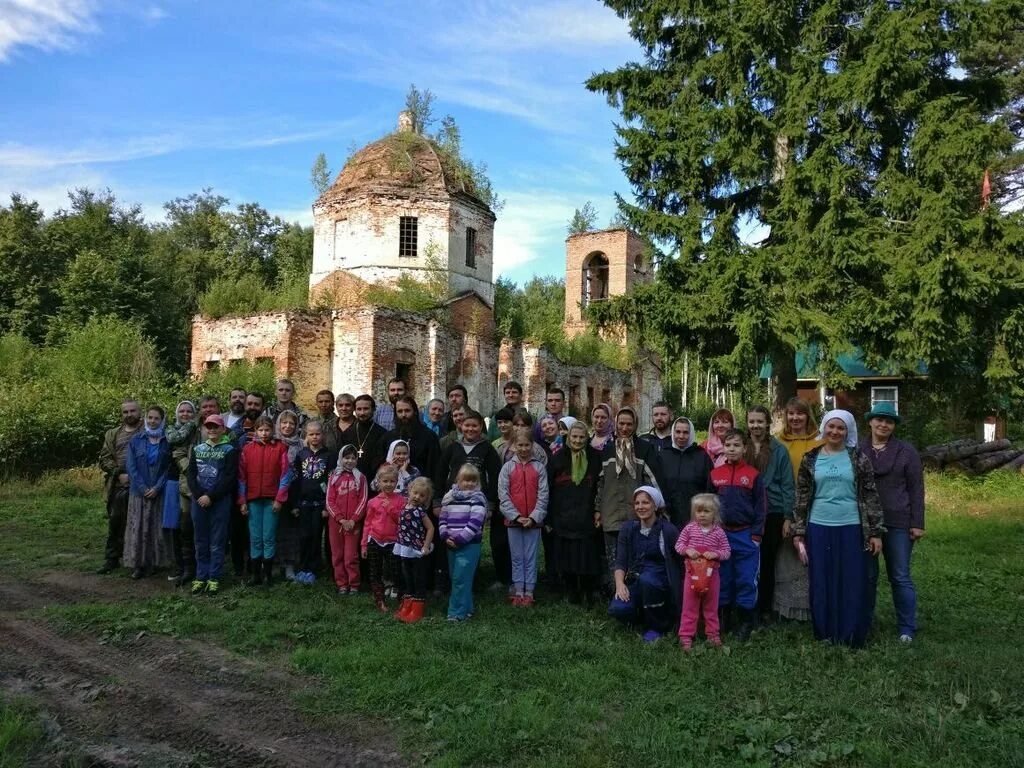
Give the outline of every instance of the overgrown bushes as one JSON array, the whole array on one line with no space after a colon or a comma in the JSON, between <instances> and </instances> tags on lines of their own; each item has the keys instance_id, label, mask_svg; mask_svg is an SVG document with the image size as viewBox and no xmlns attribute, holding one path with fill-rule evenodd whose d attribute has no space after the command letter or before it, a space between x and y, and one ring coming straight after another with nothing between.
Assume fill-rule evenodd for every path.
<instances>
[{"instance_id":1,"label":"overgrown bushes","mask_svg":"<svg viewBox=\"0 0 1024 768\"><path fill-rule=\"evenodd\" d=\"M20 335L10 334L0 338L0 476L37 475L46 470L93 463L97 458L104 431L118 423L120 402L126 397L136 398L144 405L158 403L170 410L181 397L193 397L208 391L222 398L223 405L232 386L260 389L270 396L273 390L273 372L270 365L240 365L209 373L202 381L186 381L166 375L158 366L156 350L137 325L111 317L92 319L79 329L72 330L58 346L36 347Z\"/></svg>"}]
</instances>

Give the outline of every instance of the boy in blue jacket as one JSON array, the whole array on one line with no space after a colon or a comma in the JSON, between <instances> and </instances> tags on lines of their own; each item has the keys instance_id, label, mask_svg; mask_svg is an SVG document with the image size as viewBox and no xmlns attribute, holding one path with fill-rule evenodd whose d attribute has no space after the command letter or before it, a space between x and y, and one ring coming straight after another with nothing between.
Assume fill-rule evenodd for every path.
<instances>
[{"instance_id":1,"label":"boy in blue jacket","mask_svg":"<svg viewBox=\"0 0 1024 768\"><path fill-rule=\"evenodd\" d=\"M759 548L765 525L766 503L763 481L757 470L743 460L746 438L742 430L730 429L723 437L725 463L711 471L711 480L721 501L721 519L732 553L730 559L721 563L719 572L721 585L719 603L720 623L724 632L731 624L731 613L734 605L739 622L734 634L739 641L746 641L756 626L760 552Z\"/></svg>"},{"instance_id":2,"label":"boy in blue jacket","mask_svg":"<svg viewBox=\"0 0 1024 768\"><path fill-rule=\"evenodd\" d=\"M203 424L208 439L194 446L186 474L187 482L192 495L191 513L194 530L196 555L196 575L191 587L192 594L202 593L217 594L223 566L224 554L232 503L237 490L239 452L236 445L228 438L222 417L218 413L207 416Z\"/></svg>"}]
</instances>

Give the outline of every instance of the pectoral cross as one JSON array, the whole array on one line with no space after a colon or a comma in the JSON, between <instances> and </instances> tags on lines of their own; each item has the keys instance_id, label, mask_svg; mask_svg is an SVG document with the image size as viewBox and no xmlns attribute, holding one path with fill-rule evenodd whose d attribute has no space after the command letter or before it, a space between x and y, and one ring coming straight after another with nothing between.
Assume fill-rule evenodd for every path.
<instances>
[{"instance_id":1,"label":"pectoral cross","mask_svg":"<svg viewBox=\"0 0 1024 768\"><path fill-rule=\"evenodd\" d=\"M360 450L357 450L357 457L362 459L364 451L362 449L358 449Z\"/></svg>"}]
</instances>

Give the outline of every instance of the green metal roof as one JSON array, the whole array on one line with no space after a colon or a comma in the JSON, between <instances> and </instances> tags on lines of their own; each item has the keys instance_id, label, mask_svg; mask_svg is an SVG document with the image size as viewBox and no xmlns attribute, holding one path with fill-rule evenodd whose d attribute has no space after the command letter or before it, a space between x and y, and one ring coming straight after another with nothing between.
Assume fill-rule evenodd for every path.
<instances>
[{"instance_id":1,"label":"green metal roof","mask_svg":"<svg viewBox=\"0 0 1024 768\"><path fill-rule=\"evenodd\" d=\"M863 359L863 355L860 349L856 349L852 352L840 354L837 359L837 364L844 373L853 379L862 379L900 377L902 374L897 366L885 366L880 369L874 369L867 366ZM812 344L796 353L797 379L819 379L814 369L814 362L818 359L817 345ZM760 378L765 379L770 378L772 371L771 361L766 361L761 369ZM928 367L923 362L918 364L914 374L921 376L928 376Z\"/></svg>"}]
</instances>

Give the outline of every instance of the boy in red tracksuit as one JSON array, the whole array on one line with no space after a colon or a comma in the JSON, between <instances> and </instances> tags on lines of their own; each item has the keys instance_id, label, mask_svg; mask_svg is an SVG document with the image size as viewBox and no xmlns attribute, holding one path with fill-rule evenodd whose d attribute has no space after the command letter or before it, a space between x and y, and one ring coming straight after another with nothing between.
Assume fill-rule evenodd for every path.
<instances>
[{"instance_id":1,"label":"boy in red tracksuit","mask_svg":"<svg viewBox=\"0 0 1024 768\"><path fill-rule=\"evenodd\" d=\"M265 577L267 587L272 583L273 561L276 549L276 536L278 517L283 504L287 502L292 475L286 445L273 437L273 422L267 417L261 416L256 420L253 439L246 442L240 453L238 503L242 515L248 518L251 564L249 586L260 585Z\"/></svg>"},{"instance_id":2,"label":"boy in red tracksuit","mask_svg":"<svg viewBox=\"0 0 1024 768\"><path fill-rule=\"evenodd\" d=\"M366 511L368 491L368 483L365 476L357 469L358 454L355 447L350 444L342 448L337 469L333 472L328 483L325 514L328 519L328 528L331 546L332 563L338 595L358 594L360 583L359 557L360 551L361 526Z\"/></svg>"},{"instance_id":3,"label":"boy in red tracksuit","mask_svg":"<svg viewBox=\"0 0 1024 768\"><path fill-rule=\"evenodd\" d=\"M721 503L721 519L731 551L731 557L720 565L720 592L719 607L724 631L730 623L730 610L735 606L739 621L735 634L738 640L745 641L755 628L760 554L759 548L764 529L767 508L763 481L755 468L743 461L746 438L742 430L730 429L723 437L725 463L711 471L711 480Z\"/></svg>"}]
</instances>

